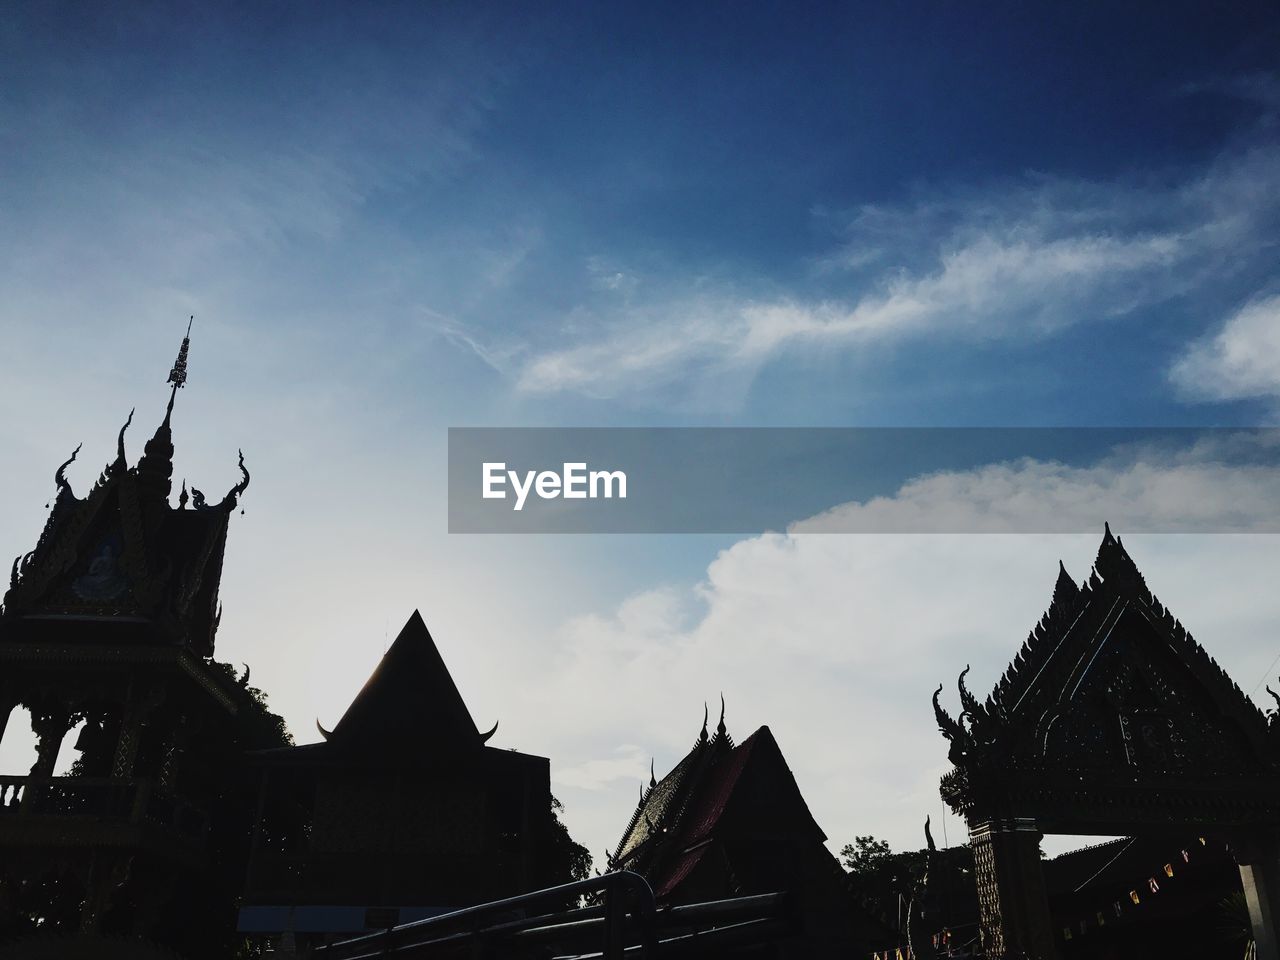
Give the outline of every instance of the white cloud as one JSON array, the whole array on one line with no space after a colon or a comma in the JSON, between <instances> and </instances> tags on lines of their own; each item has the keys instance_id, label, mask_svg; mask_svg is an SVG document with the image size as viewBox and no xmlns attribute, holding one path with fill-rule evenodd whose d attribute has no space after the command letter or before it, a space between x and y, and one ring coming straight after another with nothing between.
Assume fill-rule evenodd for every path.
<instances>
[{"instance_id":1,"label":"white cloud","mask_svg":"<svg viewBox=\"0 0 1280 960\"><path fill-rule=\"evenodd\" d=\"M726 693L729 730L740 739L763 723L772 727L807 800L835 849L858 833L882 836L897 848L922 846L920 826L927 814L956 841L964 825L943 813L936 782L947 767L945 742L936 731L928 698L939 681L952 686L960 669L972 663L971 687L989 690L1050 600L1059 557L1078 580L1087 576L1105 518L1159 516L1181 509L1203 518L1205 525L1235 521L1238 496L1247 504L1275 494L1274 479L1245 470L1237 477L1207 462L1202 472L1175 469L1175 480L1153 489L1153 465L1131 462L1078 471L1029 461L1010 470L988 467L906 487L893 500L919 515L986 509L997 497L1009 498L1008 513L1043 510L1045 498L1079 515L1092 509L1097 532L1086 535L820 535L808 533L829 517L796 525L791 532L746 538L717 554L698 584L669 585L635 595L610 612L574 617L559 630L543 684L527 684L519 713L534 720L524 733L533 742L554 743L552 774L556 790L566 801L572 830L597 853L616 843L649 771L630 745L655 754L659 777L689 749L702 721L702 705ZM1272 535L1202 535L1125 536L1150 585L1248 692L1277 653L1274 624L1280 616L1280 596L1271 588L1280 565L1280 539ZM1202 450L1181 467L1217 453ZM570 701L574 710L551 709ZM898 509L889 501L873 509Z\"/></svg>"},{"instance_id":2,"label":"white cloud","mask_svg":"<svg viewBox=\"0 0 1280 960\"><path fill-rule=\"evenodd\" d=\"M530 345L516 373L518 387L529 392L577 391L596 396L614 396L727 373L751 374L787 350L862 349L929 336L958 340L1041 338L1072 324L1115 317L1199 289L1262 230L1276 211L1275 150L1257 149L1223 159L1201 175L1167 188L1039 179L917 205L866 207L851 220L846 242L818 262L816 276L829 283L847 271L846 292L749 294L697 280L690 295L669 290L569 331L571 343Z\"/></svg>"},{"instance_id":3,"label":"white cloud","mask_svg":"<svg viewBox=\"0 0 1280 960\"><path fill-rule=\"evenodd\" d=\"M1231 316L1216 334L1191 346L1171 371L1171 379L1182 391L1195 398L1222 400L1255 397L1280 397L1280 295L1254 299Z\"/></svg>"},{"instance_id":4,"label":"white cloud","mask_svg":"<svg viewBox=\"0 0 1280 960\"><path fill-rule=\"evenodd\" d=\"M891 496L844 504L795 525L792 532L1006 532L1071 532L1094 527L1102 517L1129 531L1227 533L1280 532L1275 505L1280 504L1280 471L1273 466L1140 457L1119 466L1113 461L1100 466L1076 467L1031 459L988 465L969 472L940 472L911 480Z\"/></svg>"}]
</instances>

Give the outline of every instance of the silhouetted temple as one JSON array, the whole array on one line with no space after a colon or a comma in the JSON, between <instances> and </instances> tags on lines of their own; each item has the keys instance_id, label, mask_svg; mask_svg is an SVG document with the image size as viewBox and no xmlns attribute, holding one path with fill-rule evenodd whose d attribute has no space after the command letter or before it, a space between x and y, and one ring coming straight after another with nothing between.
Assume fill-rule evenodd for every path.
<instances>
[{"instance_id":1,"label":"silhouetted temple","mask_svg":"<svg viewBox=\"0 0 1280 960\"><path fill-rule=\"evenodd\" d=\"M1174 849L1199 836L1230 847L1239 866L1259 960L1276 960L1280 905L1280 723L1261 712L1150 591L1124 547L1107 528L1089 578L1078 586L1061 567L1050 607L984 703L970 693L960 674L961 715L953 719L934 698L935 713L954 768L941 782L942 798L969 823L986 957L1060 957L1069 932L1073 939L1105 925L1107 916L1084 917L1074 933L1054 923L1038 846L1042 833L1089 834L1160 839Z\"/></svg>"},{"instance_id":2,"label":"silhouetted temple","mask_svg":"<svg viewBox=\"0 0 1280 960\"><path fill-rule=\"evenodd\" d=\"M814 820L770 728L764 725L736 746L726 727L723 712L715 732L709 736L706 720L690 752L660 781L652 777L610 862L610 868L633 871L647 878L661 907L785 891L799 915L797 932L775 944L767 956L807 956L867 955L871 949L893 939L892 931L865 908L852 890L847 874L824 844L827 837Z\"/></svg>"},{"instance_id":3,"label":"silhouetted temple","mask_svg":"<svg viewBox=\"0 0 1280 960\"><path fill-rule=\"evenodd\" d=\"M292 932L314 939L431 916L447 909L498 899L563 880L549 871L555 840L548 759L486 745L496 728L480 734L421 616L415 612L331 733L321 728L323 742L262 752L253 756L261 771L262 802L240 925L245 932Z\"/></svg>"},{"instance_id":4,"label":"silhouetted temple","mask_svg":"<svg viewBox=\"0 0 1280 960\"><path fill-rule=\"evenodd\" d=\"M36 762L26 775L0 777L0 938L41 929L150 936L168 929L181 941L181 926L220 895L230 900L232 882L211 857L210 838L235 833L234 805L214 809L214 798L224 798L243 743L238 719L250 696L229 670L211 661L219 618L218 592L229 518L250 480L241 459L242 480L214 505L183 488L176 507L169 504L173 451L170 423L177 391L185 384L188 338L168 378L172 386L164 417L134 467L126 459L125 434L133 413L118 434L116 456L83 498L74 493L64 473L76 454L56 470L57 495L35 549L15 560L0 619L0 736L16 706L28 709L38 741ZM65 735L80 723L72 776L53 777L55 762Z\"/></svg>"},{"instance_id":5,"label":"silhouetted temple","mask_svg":"<svg viewBox=\"0 0 1280 960\"><path fill-rule=\"evenodd\" d=\"M24 960L224 958L269 937L282 953L336 960L380 955L397 943L413 956L589 957L634 955L731 958L864 956L890 945L925 960L956 950L959 927L977 928L959 948L992 960L1129 957L1154 949L1220 955L1203 928L1228 896L1252 934L1258 960L1280 959L1280 711L1262 713L1152 594L1121 542L1106 530L1091 576L1078 586L1061 568L1051 604L985 703L958 680L961 712L953 719L934 694L935 719L951 747L941 796L968 823L970 848L910 854L925 870L906 878L905 930L893 930L870 908L831 853L768 726L735 744L722 717L660 781L652 774L604 875L586 879L589 861L553 813L548 759L493 747L477 728L421 616L414 613L337 724L317 743L296 747L249 680L213 658L220 615L218 596L229 522L250 479L241 456L239 481L215 504L184 484L172 505L174 402L185 380L189 339L183 338L162 422L130 467L121 428L114 457L85 496L73 493L64 464L55 471L56 495L35 549L15 560L0 616L0 737L17 707L28 711L39 743L29 772L0 777L0 954ZM1124 836L1126 840L1041 863L1043 833ZM53 775L62 742L77 725L76 759L66 777Z\"/></svg>"}]
</instances>

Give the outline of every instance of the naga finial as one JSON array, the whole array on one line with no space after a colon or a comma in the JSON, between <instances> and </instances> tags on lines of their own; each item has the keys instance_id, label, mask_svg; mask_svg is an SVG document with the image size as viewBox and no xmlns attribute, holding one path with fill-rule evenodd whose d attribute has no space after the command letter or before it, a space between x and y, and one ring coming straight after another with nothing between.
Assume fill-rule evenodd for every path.
<instances>
[{"instance_id":1,"label":"naga finial","mask_svg":"<svg viewBox=\"0 0 1280 960\"><path fill-rule=\"evenodd\" d=\"M117 462L124 465L125 459L124 437L127 430L131 423L135 410L131 409L130 413L121 428L118 435L117 450Z\"/></svg>"},{"instance_id":2,"label":"naga finial","mask_svg":"<svg viewBox=\"0 0 1280 960\"><path fill-rule=\"evenodd\" d=\"M721 737L725 736L727 732L725 721L725 700L722 692L720 696L721 702L721 709L720 716L717 728L717 735Z\"/></svg>"},{"instance_id":3,"label":"naga finial","mask_svg":"<svg viewBox=\"0 0 1280 960\"><path fill-rule=\"evenodd\" d=\"M65 473L66 468L75 461L80 450L83 444L81 443L75 449L69 458L58 467L55 473L55 483L60 491L65 490L69 495L71 492L70 485L66 478Z\"/></svg>"},{"instance_id":4,"label":"naga finial","mask_svg":"<svg viewBox=\"0 0 1280 960\"><path fill-rule=\"evenodd\" d=\"M940 731L946 739L953 742L962 741L966 738L966 733L960 723L953 719L941 705L939 699L944 686L940 684L934 693L932 699L935 715Z\"/></svg>"},{"instance_id":5,"label":"naga finial","mask_svg":"<svg viewBox=\"0 0 1280 960\"><path fill-rule=\"evenodd\" d=\"M657 786L655 767L655 760L651 756L651 776L649 785L651 789Z\"/></svg>"},{"instance_id":6,"label":"naga finial","mask_svg":"<svg viewBox=\"0 0 1280 960\"><path fill-rule=\"evenodd\" d=\"M706 703L704 701L704 721L699 736L699 743L705 743L708 739L708 731L709 711Z\"/></svg>"},{"instance_id":7,"label":"naga finial","mask_svg":"<svg viewBox=\"0 0 1280 960\"><path fill-rule=\"evenodd\" d=\"M234 487L233 490L237 497L242 494L247 488L250 482L250 475L245 466L244 457L242 450L238 450L238 466L242 476L241 482Z\"/></svg>"},{"instance_id":8,"label":"naga finial","mask_svg":"<svg viewBox=\"0 0 1280 960\"><path fill-rule=\"evenodd\" d=\"M315 724L318 731L326 742L332 737L332 731L327 730L320 722L318 718L316 718Z\"/></svg>"},{"instance_id":9,"label":"naga finial","mask_svg":"<svg viewBox=\"0 0 1280 960\"><path fill-rule=\"evenodd\" d=\"M493 737L497 730L499 725L499 721L495 721L493 727L487 732L480 734L480 743L485 744Z\"/></svg>"},{"instance_id":10,"label":"naga finial","mask_svg":"<svg viewBox=\"0 0 1280 960\"><path fill-rule=\"evenodd\" d=\"M967 664L958 676L958 687L961 704L964 712L972 719L978 716L981 711L981 705L965 685L965 677L971 669Z\"/></svg>"}]
</instances>

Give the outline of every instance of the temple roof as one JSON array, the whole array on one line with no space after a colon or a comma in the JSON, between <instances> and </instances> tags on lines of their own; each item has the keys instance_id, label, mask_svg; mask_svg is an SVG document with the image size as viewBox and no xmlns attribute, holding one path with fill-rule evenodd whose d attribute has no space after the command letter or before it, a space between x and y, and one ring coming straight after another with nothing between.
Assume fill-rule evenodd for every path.
<instances>
[{"instance_id":1,"label":"temple roof","mask_svg":"<svg viewBox=\"0 0 1280 960\"><path fill-rule=\"evenodd\" d=\"M164 417L135 466L128 466L124 436L133 419L132 411L118 435L115 458L84 497L75 496L65 471L76 460L80 447L55 471L56 497L35 549L15 559L0 618L0 640L57 639L77 641L79 625L93 623L93 639L102 640L104 630L120 632L127 639L149 639L182 645L202 656L212 656L219 614L217 599L229 517L250 480L240 456L241 479L218 504L207 504L199 490L188 494L185 482L176 507L169 503L173 462L171 422L177 390L185 385L190 328L168 379L172 386Z\"/></svg>"},{"instance_id":2,"label":"temple roof","mask_svg":"<svg viewBox=\"0 0 1280 960\"><path fill-rule=\"evenodd\" d=\"M1152 593L1121 541L1106 527L1090 577L1077 586L1060 563L1050 605L984 703L979 701L964 684L967 667L958 680L961 714L955 719L939 704L940 687L934 695L935 715L942 733L951 743L950 758L958 770L944 779L943 794L962 809L975 778L990 778L986 770L1015 771L1090 769L1132 781L1135 771L1161 776L1180 770L1239 775L1274 767L1277 753L1268 719Z\"/></svg>"},{"instance_id":3,"label":"temple roof","mask_svg":"<svg viewBox=\"0 0 1280 960\"><path fill-rule=\"evenodd\" d=\"M321 730L329 750L358 755L363 752L408 751L463 752L481 748L497 728L480 734L420 613L416 609L332 731Z\"/></svg>"},{"instance_id":4,"label":"temple roof","mask_svg":"<svg viewBox=\"0 0 1280 960\"><path fill-rule=\"evenodd\" d=\"M611 860L619 865L631 861L659 843L664 836L671 835L681 826L691 801L697 796L704 777L724 757L733 751L733 742L725 726L722 700L721 718L714 738L707 734L708 715L704 710L704 723L692 748L660 782L651 777L649 788L643 791L637 808Z\"/></svg>"},{"instance_id":5,"label":"temple roof","mask_svg":"<svg viewBox=\"0 0 1280 960\"><path fill-rule=\"evenodd\" d=\"M759 794L753 792L745 820L753 823L750 829L776 828L780 825L760 822L786 810L788 831L806 837L819 847L826 838L809 811L770 729L763 725L736 747L724 726L723 707L721 721L714 735L708 736L705 723L693 747L667 775L643 792L639 805L610 862L612 868L633 870L646 876L659 899L668 896L693 872L726 827L726 813L734 808L749 770L755 770L756 782L767 784L768 793L779 802L762 803Z\"/></svg>"}]
</instances>

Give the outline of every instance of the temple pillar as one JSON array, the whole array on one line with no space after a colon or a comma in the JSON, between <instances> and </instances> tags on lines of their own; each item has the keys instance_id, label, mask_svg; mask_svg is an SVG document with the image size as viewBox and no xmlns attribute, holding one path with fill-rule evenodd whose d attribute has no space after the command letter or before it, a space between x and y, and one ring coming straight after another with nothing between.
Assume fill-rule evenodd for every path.
<instances>
[{"instance_id":1,"label":"temple pillar","mask_svg":"<svg viewBox=\"0 0 1280 960\"><path fill-rule=\"evenodd\" d=\"M1041 835L1034 822L1026 819L985 820L970 825L970 832L979 902L983 946L990 960L1056 960L1057 954L1039 850Z\"/></svg>"},{"instance_id":2,"label":"temple pillar","mask_svg":"<svg viewBox=\"0 0 1280 960\"><path fill-rule=\"evenodd\" d=\"M1280 960L1280 845L1274 837L1258 836L1241 843L1235 841L1232 846L1239 868L1243 891L1249 913L1255 947L1255 960Z\"/></svg>"},{"instance_id":3,"label":"temple pillar","mask_svg":"<svg viewBox=\"0 0 1280 960\"><path fill-rule=\"evenodd\" d=\"M20 810L29 812L34 806L40 793L40 781L51 779L62 742L71 726L70 714L63 708L57 706L38 710L32 710L32 728L37 737L37 758L30 770L28 782L23 794Z\"/></svg>"}]
</instances>

